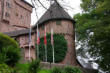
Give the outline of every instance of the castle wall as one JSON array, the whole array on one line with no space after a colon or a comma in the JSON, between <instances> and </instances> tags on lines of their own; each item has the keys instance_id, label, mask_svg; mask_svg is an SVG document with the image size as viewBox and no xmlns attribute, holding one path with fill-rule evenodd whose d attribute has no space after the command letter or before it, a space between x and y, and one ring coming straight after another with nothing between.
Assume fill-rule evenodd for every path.
<instances>
[{"instance_id":1,"label":"castle wall","mask_svg":"<svg viewBox=\"0 0 110 73\"><path fill-rule=\"evenodd\" d=\"M24 1L18 0L0 0L0 32L6 32L18 30L29 28L29 26L31 22L31 17L32 7L23 2Z\"/></svg>"},{"instance_id":2,"label":"castle wall","mask_svg":"<svg viewBox=\"0 0 110 73\"><path fill-rule=\"evenodd\" d=\"M9 32L19 30L26 29L30 27L31 19L32 7L26 3L21 0L0 0L0 32ZM29 51L28 53L29 49L29 34L26 34L24 35L13 37L16 38L16 39L20 46L23 58L24 58L23 61L27 61L29 58ZM32 33L31 49L31 58L35 59L36 58L35 55L35 47L34 40L35 42L35 37Z\"/></svg>"},{"instance_id":3,"label":"castle wall","mask_svg":"<svg viewBox=\"0 0 110 73\"><path fill-rule=\"evenodd\" d=\"M0 20L1 18L1 12L2 14L1 7L1 0L0 1Z\"/></svg>"},{"instance_id":4,"label":"castle wall","mask_svg":"<svg viewBox=\"0 0 110 73\"><path fill-rule=\"evenodd\" d=\"M29 34L26 35L18 36L17 39L18 42L22 51L23 62L26 61L30 60L29 59ZM30 53L31 58L35 59L36 58L35 51L35 36L36 35L32 34L31 39L30 47L30 51L31 55Z\"/></svg>"},{"instance_id":5,"label":"castle wall","mask_svg":"<svg viewBox=\"0 0 110 73\"><path fill-rule=\"evenodd\" d=\"M2 15L1 8L1 0L0 1L0 26L1 24L1 13ZM1 32L1 27L0 30Z\"/></svg>"},{"instance_id":6,"label":"castle wall","mask_svg":"<svg viewBox=\"0 0 110 73\"><path fill-rule=\"evenodd\" d=\"M42 26L39 28L40 36L41 37L43 37L44 33L44 28L43 30L44 26L46 26L47 32L48 33L52 32L51 31L51 27L52 29L53 27L54 33L61 34L63 34L66 40L67 40L67 44L68 48L67 53L64 60L59 64L75 65L74 66L78 65L76 59L75 46L75 39L74 34L75 36L74 31L75 30L72 22L70 21L65 20L61 20L61 24L56 24L58 23L57 20L55 21L50 21L46 23Z\"/></svg>"}]
</instances>

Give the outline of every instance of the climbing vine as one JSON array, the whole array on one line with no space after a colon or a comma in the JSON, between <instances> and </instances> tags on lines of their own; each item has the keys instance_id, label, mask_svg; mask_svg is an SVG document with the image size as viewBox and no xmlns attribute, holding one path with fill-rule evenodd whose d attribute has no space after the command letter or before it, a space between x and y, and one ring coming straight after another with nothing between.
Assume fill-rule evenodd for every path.
<instances>
[{"instance_id":1,"label":"climbing vine","mask_svg":"<svg viewBox=\"0 0 110 73\"><path fill-rule=\"evenodd\" d=\"M67 49L67 42L63 35L55 34L53 36L54 42L55 56L55 62L57 63L63 61L65 57ZM47 36L47 60L48 62L52 62L53 61L52 50L51 40L51 36L49 33ZM39 52L39 56L40 60L45 61L45 49L44 42L44 38L42 38L40 39ZM37 46L36 44L36 48L37 50ZM37 57L37 54L36 55Z\"/></svg>"}]
</instances>

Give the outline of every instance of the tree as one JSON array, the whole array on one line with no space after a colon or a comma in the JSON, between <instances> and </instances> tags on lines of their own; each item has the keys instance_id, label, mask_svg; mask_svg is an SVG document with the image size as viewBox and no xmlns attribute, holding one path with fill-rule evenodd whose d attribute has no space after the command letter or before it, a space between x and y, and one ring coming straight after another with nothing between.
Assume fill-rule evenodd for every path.
<instances>
[{"instance_id":1,"label":"tree","mask_svg":"<svg viewBox=\"0 0 110 73\"><path fill-rule=\"evenodd\" d=\"M82 0L81 8L83 9L83 13L81 14L76 14L74 17L74 18L76 21L76 34L78 42L81 42L81 46L80 50L82 47L84 51L86 47L87 48L86 50L88 51L91 56L92 57L95 59L93 60L99 64L99 68L108 73L110 72L110 57L109 59L110 53L110 35L109 37L110 31L110 0Z\"/></svg>"}]
</instances>

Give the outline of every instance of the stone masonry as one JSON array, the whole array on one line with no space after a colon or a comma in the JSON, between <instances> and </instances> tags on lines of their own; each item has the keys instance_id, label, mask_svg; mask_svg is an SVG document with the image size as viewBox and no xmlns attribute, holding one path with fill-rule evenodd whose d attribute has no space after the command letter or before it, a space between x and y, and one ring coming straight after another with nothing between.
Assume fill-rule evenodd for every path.
<instances>
[{"instance_id":1,"label":"stone masonry","mask_svg":"<svg viewBox=\"0 0 110 73\"><path fill-rule=\"evenodd\" d=\"M29 28L31 20L32 7L25 3L21 0L0 0L0 32L6 32L19 30Z\"/></svg>"},{"instance_id":2,"label":"stone masonry","mask_svg":"<svg viewBox=\"0 0 110 73\"><path fill-rule=\"evenodd\" d=\"M74 34L75 36L74 31L74 25L71 21L67 20L55 20L53 21L49 21L43 24L43 26L39 27L40 37L43 37L44 35L44 28L42 27L46 27L47 31L46 29L47 33L50 33L51 32L51 28L53 28L55 34L63 34L65 38L66 39L68 44L66 45L68 46L67 53L64 60L61 62L60 63L60 64L64 64L76 66L78 65L76 59L75 46L74 47L75 43L75 39ZM60 22L61 21L61 24L57 24L55 23Z\"/></svg>"},{"instance_id":3,"label":"stone masonry","mask_svg":"<svg viewBox=\"0 0 110 73\"><path fill-rule=\"evenodd\" d=\"M33 6L32 6L23 0L0 0L0 32L8 34L8 35L16 40L19 44L22 51L23 61L25 61L29 60L29 55L28 57L29 49L29 30L28 32L27 29L29 29L31 21L31 15ZM31 58L34 58L35 60L35 43L34 45L35 39L34 34L32 34L31 47ZM20 33L24 32L23 34ZM27 32L26 34L26 30Z\"/></svg>"}]
</instances>

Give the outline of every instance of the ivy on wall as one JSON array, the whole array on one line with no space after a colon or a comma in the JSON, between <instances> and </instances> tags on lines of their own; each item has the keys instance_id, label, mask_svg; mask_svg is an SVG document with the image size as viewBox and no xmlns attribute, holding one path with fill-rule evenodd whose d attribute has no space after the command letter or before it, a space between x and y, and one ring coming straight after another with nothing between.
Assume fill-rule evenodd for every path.
<instances>
[{"instance_id":1,"label":"ivy on wall","mask_svg":"<svg viewBox=\"0 0 110 73\"><path fill-rule=\"evenodd\" d=\"M67 42L63 35L55 34L53 35L53 38L54 38L54 49L55 49L55 63L57 63L63 61L66 55L66 51L67 51ZM47 37L47 60L48 62L53 62L53 56L52 55L53 53L52 53L52 45L51 45L51 34L47 34L46 38ZM40 60L45 61L45 46L44 46L44 38L42 38L40 39L40 45L39 45L39 58L40 58ZM37 45L36 45L36 49L37 49ZM37 56L37 53L36 53L36 56ZM37 51L36 51L37 52Z\"/></svg>"}]
</instances>

